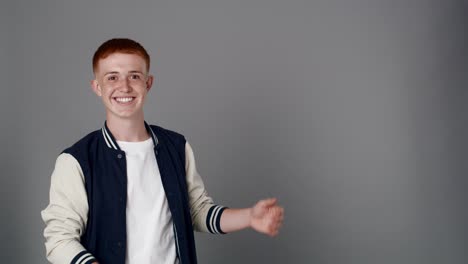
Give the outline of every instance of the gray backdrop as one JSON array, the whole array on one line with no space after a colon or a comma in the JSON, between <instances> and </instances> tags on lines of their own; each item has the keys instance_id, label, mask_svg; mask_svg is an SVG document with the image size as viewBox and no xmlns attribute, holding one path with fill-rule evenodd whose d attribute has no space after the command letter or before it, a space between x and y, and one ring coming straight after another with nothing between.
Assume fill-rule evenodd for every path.
<instances>
[{"instance_id":1,"label":"gray backdrop","mask_svg":"<svg viewBox=\"0 0 468 264\"><path fill-rule=\"evenodd\" d=\"M379 0L270 1L266 0L234 1L207 0L177 1L67 1L30 1L20 0L0 3L2 101L1 109L2 227L2 263L46 263L40 211L47 205L50 176L57 156L64 148L104 123L104 108L88 86L92 77L91 56L100 43L112 37L129 37L140 41L152 55L156 81L146 105L146 120L183 133L194 147L199 169L208 190L218 203L234 207L249 206L259 198L277 196L287 210L282 233L274 240L249 230L223 236L196 234L199 263L467 263L466 199L467 117L467 9L467 1Z\"/></svg>"}]
</instances>

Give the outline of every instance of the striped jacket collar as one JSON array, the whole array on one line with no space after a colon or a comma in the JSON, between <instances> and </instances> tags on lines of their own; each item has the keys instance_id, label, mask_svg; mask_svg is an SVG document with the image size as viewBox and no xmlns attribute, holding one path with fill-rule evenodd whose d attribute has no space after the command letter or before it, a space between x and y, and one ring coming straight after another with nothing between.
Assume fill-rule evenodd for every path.
<instances>
[{"instance_id":1,"label":"striped jacket collar","mask_svg":"<svg viewBox=\"0 0 468 264\"><path fill-rule=\"evenodd\" d=\"M107 122L105 122L104 125L101 130L102 134L107 146L112 149L119 150L121 150L116 140L107 126ZM146 129L152 138L154 145L155 148L159 142L150 125L148 125L145 120L144 124Z\"/></svg>"}]
</instances>

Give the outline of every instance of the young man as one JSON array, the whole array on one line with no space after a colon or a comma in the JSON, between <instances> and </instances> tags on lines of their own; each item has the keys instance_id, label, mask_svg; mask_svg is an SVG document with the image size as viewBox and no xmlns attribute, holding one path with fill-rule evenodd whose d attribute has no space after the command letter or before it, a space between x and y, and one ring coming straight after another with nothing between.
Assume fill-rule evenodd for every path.
<instances>
[{"instance_id":1,"label":"young man","mask_svg":"<svg viewBox=\"0 0 468 264\"><path fill-rule=\"evenodd\" d=\"M272 236L277 234L283 220L283 209L276 204L276 199L260 200L252 208L231 209L215 204L206 192L201 178L197 172L192 148L181 134L145 123L143 108L146 97L152 86L153 76L149 74L150 58L145 49L138 43L129 39L111 39L100 46L93 56L93 69L95 78L91 83L93 91L101 98L106 110L106 121L102 128L89 134L59 155L51 178L50 205L41 213L46 226L44 232L48 260L52 263L99 263L103 264L196 263L196 256L193 230L221 234L232 232L250 227L259 232Z\"/></svg>"}]
</instances>

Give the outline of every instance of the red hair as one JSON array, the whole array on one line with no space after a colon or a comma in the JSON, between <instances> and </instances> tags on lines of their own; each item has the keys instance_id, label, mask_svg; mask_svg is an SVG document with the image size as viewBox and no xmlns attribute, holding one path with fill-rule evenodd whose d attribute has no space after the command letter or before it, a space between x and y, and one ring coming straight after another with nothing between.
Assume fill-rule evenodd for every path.
<instances>
[{"instance_id":1,"label":"red hair","mask_svg":"<svg viewBox=\"0 0 468 264\"><path fill-rule=\"evenodd\" d=\"M149 72L150 64L150 57L149 55L142 45L135 41L127 38L115 38L106 41L98 48L94 54L92 62L93 70L95 72L97 68L98 63L100 59L103 59L114 53L136 54L140 56L144 59L146 63L146 68Z\"/></svg>"}]
</instances>

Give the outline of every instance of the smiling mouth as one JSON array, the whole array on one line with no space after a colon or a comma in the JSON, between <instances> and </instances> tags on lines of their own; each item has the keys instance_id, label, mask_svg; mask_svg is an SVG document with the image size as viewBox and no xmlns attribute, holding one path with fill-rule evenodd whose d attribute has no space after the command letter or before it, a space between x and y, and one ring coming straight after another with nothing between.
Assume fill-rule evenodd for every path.
<instances>
[{"instance_id":1,"label":"smiling mouth","mask_svg":"<svg viewBox=\"0 0 468 264\"><path fill-rule=\"evenodd\" d=\"M114 97L113 99L119 103L127 103L131 102L136 98L134 97Z\"/></svg>"}]
</instances>

